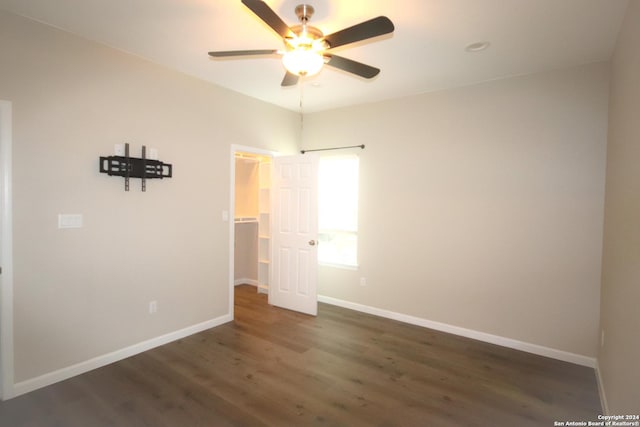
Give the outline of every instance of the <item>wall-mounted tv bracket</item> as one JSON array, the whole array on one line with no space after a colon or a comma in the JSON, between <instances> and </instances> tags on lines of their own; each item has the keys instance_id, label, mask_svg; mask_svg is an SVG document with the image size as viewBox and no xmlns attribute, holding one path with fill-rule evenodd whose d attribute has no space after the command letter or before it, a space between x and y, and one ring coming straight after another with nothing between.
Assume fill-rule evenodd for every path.
<instances>
[{"instance_id":1,"label":"wall-mounted tv bracket","mask_svg":"<svg viewBox=\"0 0 640 427\"><path fill-rule=\"evenodd\" d=\"M121 176L125 178L125 191L129 191L129 178L141 178L142 182L142 192L146 191L146 179L160 179L172 177L172 165L156 160L146 158L146 147L142 145L142 158L129 157L129 144L125 142L125 156L116 156L100 157L100 173L106 173L111 176Z\"/></svg>"}]
</instances>

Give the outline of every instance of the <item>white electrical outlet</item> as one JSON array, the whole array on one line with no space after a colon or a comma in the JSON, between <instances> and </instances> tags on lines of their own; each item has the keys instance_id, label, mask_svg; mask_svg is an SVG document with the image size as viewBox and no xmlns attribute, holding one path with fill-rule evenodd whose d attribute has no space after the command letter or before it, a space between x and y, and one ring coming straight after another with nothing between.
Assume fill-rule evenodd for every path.
<instances>
[{"instance_id":1,"label":"white electrical outlet","mask_svg":"<svg viewBox=\"0 0 640 427\"><path fill-rule=\"evenodd\" d=\"M58 229L75 228L83 228L83 214L58 214Z\"/></svg>"},{"instance_id":2,"label":"white electrical outlet","mask_svg":"<svg viewBox=\"0 0 640 427\"><path fill-rule=\"evenodd\" d=\"M361 277L360 280L360 286L366 286L367 284L366 279L365 277Z\"/></svg>"},{"instance_id":3,"label":"white electrical outlet","mask_svg":"<svg viewBox=\"0 0 640 427\"><path fill-rule=\"evenodd\" d=\"M149 302L149 314L153 314L157 312L158 308L158 306L157 301L154 300Z\"/></svg>"}]
</instances>

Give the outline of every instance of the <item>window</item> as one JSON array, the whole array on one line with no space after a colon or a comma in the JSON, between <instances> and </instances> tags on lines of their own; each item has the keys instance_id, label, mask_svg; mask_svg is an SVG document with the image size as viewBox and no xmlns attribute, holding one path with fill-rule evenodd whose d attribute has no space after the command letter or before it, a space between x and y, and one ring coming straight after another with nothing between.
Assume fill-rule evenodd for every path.
<instances>
[{"instance_id":1,"label":"window","mask_svg":"<svg viewBox=\"0 0 640 427\"><path fill-rule=\"evenodd\" d=\"M355 156L334 156L321 158L319 164L319 179L318 184L319 196L319 236L318 259L320 263L334 265L356 267L357 263L358 196L359 158Z\"/></svg>"}]
</instances>

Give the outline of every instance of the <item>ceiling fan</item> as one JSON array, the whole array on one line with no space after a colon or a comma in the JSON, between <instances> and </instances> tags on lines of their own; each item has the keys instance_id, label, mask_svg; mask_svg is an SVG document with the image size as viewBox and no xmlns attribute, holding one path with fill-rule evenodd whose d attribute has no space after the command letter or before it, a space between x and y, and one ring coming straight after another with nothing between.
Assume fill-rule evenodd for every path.
<instances>
[{"instance_id":1,"label":"ceiling fan","mask_svg":"<svg viewBox=\"0 0 640 427\"><path fill-rule=\"evenodd\" d=\"M299 77L310 76L318 73L325 64L368 79L372 78L379 74L380 69L346 58L335 55L327 51L338 47L386 34L394 31L394 26L390 19L384 16L380 16L325 36L321 30L308 24L314 12L314 7L304 4L298 5L294 10L301 23L290 28L263 0L242 0L242 3L274 30L284 40L285 50L266 49L255 50L213 51L208 54L214 58L224 58L242 56L282 55L282 60L286 70L281 86L292 86L297 84Z\"/></svg>"}]
</instances>

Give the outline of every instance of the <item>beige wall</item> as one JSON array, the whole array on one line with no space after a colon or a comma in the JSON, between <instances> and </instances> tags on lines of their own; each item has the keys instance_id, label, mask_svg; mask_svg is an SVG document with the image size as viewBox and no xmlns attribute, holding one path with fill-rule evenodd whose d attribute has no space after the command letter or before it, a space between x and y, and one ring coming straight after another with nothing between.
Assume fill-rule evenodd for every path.
<instances>
[{"instance_id":1,"label":"beige wall","mask_svg":"<svg viewBox=\"0 0 640 427\"><path fill-rule=\"evenodd\" d=\"M14 279L15 381L19 382L180 329L228 314L229 223L222 221L221 211L229 209L230 144L235 143L283 152L294 152L299 135L299 115L234 93L131 56L4 12L0 12L0 98L13 102ZM139 180L132 179L130 192L124 192L123 179L98 173L98 156L112 154L115 143L131 142L133 154L138 154L142 144L159 149L160 159L174 165L174 178L147 182L147 193L141 193ZM57 230L58 213L83 213L85 228L73 230ZM148 315L148 302L158 300L159 312L153 316Z\"/></svg>"},{"instance_id":2,"label":"beige wall","mask_svg":"<svg viewBox=\"0 0 640 427\"><path fill-rule=\"evenodd\" d=\"M228 223L221 221L221 211L229 209L229 159L231 142L291 153L298 138L299 115L256 101L125 54L0 11L0 99L13 101L14 139L15 339L16 381L23 381L227 313L228 289ZM320 268L320 294L592 357L597 353L607 111L608 65L595 64L567 70L521 77L382 103L306 115L304 148L366 143L361 159L360 271ZM622 39L616 59L611 121L621 123L611 131L607 233L602 311L608 340L600 356L611 407L622 412L633 381L626 377L639 350L625 339L639 328L617 308L637 300L630 249L633 236L617 219L633 217L635 206L622 207L621 197L637 179L631 162L637 146L625 143L638 135L628 115L638 98L631 90L638 61L630 52L638 43L637 32ZM132 180L132 191L124 193L122 179L98 174L98 156L112 154L114 143L130 142L135 154L142 144L159 149L161 160L174 164L173 179L149 182L146 194L139 191L139 180ZM57 230L57 213L83 213L86 227L78 230ZM147 314L147 303L155 298L160 310L154 317ZM359 286L359 277L367 277L367 287ZM633 60L635 73L624 72Z\"/></svg>"},{"instance_id":3,"label":"beige wall","mask_svg":"<svg viewBox=\"0 0 640 427\"><path fill-rule=\"evenodd\" d=\"M253 222L248 222L236 223L234 236L235 240L234 249L234 276L236 284L248 284L257 285L258 277L258 221ZM240 281L243 283L236 283Z\"/></svg>"},{"instance_id":4,"label":"beige wall","mask_svg":"<svg viewBox=\"0 0 640 427\"><path fill-rule=\"evenodd\" d=\"M249 159L235 158L235 218L255 218L257 222L249 223L239 223L235 224L234 243L234 277L236 281L246 279L257 283L258 275L258 225L257 220L259 213L258 203L259 199L259 161L255 159Z\"/></svg>"},{"instance_id":5,"label":"beige wall","mask_svg":"<svg viewBox=\"0 0 640 427\"><path fill-rule=\"evenodd\" d=\"M598 329L608 91L608 64L601 63L566 70L508 79L386 102L306 115L303 148L366 144L366 149L357 151L361 158L359 272L327 267L320 268L319 294L590 357L596 357ZM359 277L367 278L367 286L359 286Z\"/></svg>"},{"instance_id":6,"label":"beige wall","mask_svg":"<svg viewBox=\"0 0 640 427\"><path fill-rule=\"evenodd\" d=\"M599 353L599 364L610 413L615 414L637 413L640 408L640 244L640 95L640 1L631 1L627 13L612 62L612 71L607 162L605 217L601 306L601 327L605 334L604 344Z\"/></svg>"},{"instance_id":7,"label":"beige wall","mask_svg":"<svg viewBox=\"0 0 640 427\"><path fill-rule=\"evenodd\" d=\"M257 160L235 159L235 217L249 217L258 218L259 183L259 163Z\"/></svg>"}]
</instances>

